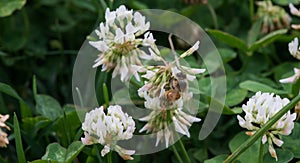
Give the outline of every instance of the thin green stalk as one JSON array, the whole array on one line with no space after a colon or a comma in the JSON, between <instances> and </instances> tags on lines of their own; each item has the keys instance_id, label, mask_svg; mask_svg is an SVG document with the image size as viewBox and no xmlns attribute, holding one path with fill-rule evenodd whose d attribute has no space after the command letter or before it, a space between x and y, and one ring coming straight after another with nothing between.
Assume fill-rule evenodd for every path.
<instances>
[{"instance_id":1,"label":"thin green stalk","mask_svg":"<svg viewBox=\"0 0 300 163\"><path fill-rule=\"evenodd\" d=\"M109 0L109 8L112 9L113 7L114 0Z\"/></svg>"},{"instance_id":2,"label":"thin green stalk","mask_svg":"<svg viewBox=\"0 0 300 163\"><path fill-rule=\"evenodd\" d=\"M112 152L111 150L108 154L108 158L107 156L108 160L108 163L112 163Z\"/></svg>"},{"instance_id":3,"label":"thin green stalk","mask_svg":"<svg viewBox=\"0 0 300 163\"><path fill-rule=\"evenodd\" d=\"M106 84L107 83L103 83L103 89L104 99L106 107L107 109L109 106L109 99L108 90Z\"/></svg>"},{"instance_id":4,"label":"thin green stalk","mask_svg":"<svg viewBox=\"0 0 300 163\"><path fill-rule=\"evenodd\" d=\"M246 150L257 141L257 139L261 138L269 128L271 128L281 117L295 106L300 100L300 94L298 94L295 98L282 109L273 116L269 121L252 136L246 141L227 158L224 162L226 163L230 163L234 161L236 159Z\"/></svg>"},{"instance_id":5,"label":"thin green stalk","mask_svg":"<svg viewBox=\"0 0 300 163\"><path fill-rule=\"evenodd\" d=\"M213 8L210 4L211 3L207 3L207 6L209 10L212 17L215 29L218 29L218 23L216 14Z\"/></svg>"},{"instance_id":6,"label":"thin green stalk","mask_svg":"<svg viewBox=\"0 0 300 163\"><path fill-rule=\"evenodd\" d=\"M253 21L254 21L254 0L249 0L250 12L250 20Z\"/></svg>"},{"instance_id":7,"label":"thin green stalk","mask_svg":"<svg viewBox=\"0 0 300 163\"><path fill-rule=\"evenodd\" d=\"M260 147L259 154L259 158L258 162L261 163L263 163L264 147L264 143L263 145L262 141L260 141Z\"/></svg>"},{"instance_id":8,"label":"thin green stalk","mask_svg":"<svg viewBox=\"0 0 300 163\"><path fill-rule=\"evenodd\" d=\"M175 144L173 144L172 147L174 153L180 163L184 163L183 162L175 146Z\"/></svg>"},{"instance_id":9,"label":"thin green stalk","mask_svg":"<svg viewBox=\"0 0 300 163\"><path fill-rule=\"evenodd\" d=\"M185 148L183 143L182 143L181 139L179 139L179 143L182 151L183 151L185 159L186 159L187 163L190 163L190 159Z\"/></svg>"}]
</instances>

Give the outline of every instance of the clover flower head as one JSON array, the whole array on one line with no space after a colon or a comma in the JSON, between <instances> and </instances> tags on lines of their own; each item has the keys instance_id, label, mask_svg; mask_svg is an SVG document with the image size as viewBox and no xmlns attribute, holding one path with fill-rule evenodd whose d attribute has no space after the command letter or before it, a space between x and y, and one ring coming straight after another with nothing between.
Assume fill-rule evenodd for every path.
<instances>
[{"instance_id":1,"label":"clover flower head","mask_svg":"<svg viewBox=\"0 0 300 163\"><path fill-rule=\"evenodd\" d=\"M175 104L168 108L161 106L162 99L158 97L151 98L146 95L145 97L146 101L145 103L145 107L152 110L150 114L138 120L148 122L144 126L139 132L143 132L146 131L146 133L156 133L156 147L160 142L164 142L166 147L174 143L174 139L176 136L177 132L186 136L190 138L190 134L188 129L192 124L194 122L200 122L201 119L188 114L184 112L182 108L183 106L182 100L177 100Z\"/></svg>"},{"instance_id":2,"label":"clover flower head","mask_svg":"<svg viewBox=\"0 0 300 163\"><path fill-rule=\"evenodd\" d=\"M110 11L108 8L105 13L105 18L106 22L100 22L99 29L95 30L97 36L99 40L95 41L89 41L89 45L90 44L100 52L97 59L95 61L94 68L102 65L102 71L106 71L113 70L112 76L115 77L119 74L122 81L128 81L133 74L137 80L140 80L136 70L130 65L141 65L141 59L151 59L153 55L148 54L143 50L141 50L141 47L149 47L149 49L158 52L152 33L146 32L150 27L150 23L145 21L145 17L138 12L133 13L133 11L127 9L123 4L114 11ZM140 38L141 34L144 34L144 38Z\"/></svg>"},{"instance_id":3,"label":"clover flower head","mask_svg":"<svg viewBox=\"0 0 300 163\"><path fill-rule=\"evenodd\" d=\"M9 126L6 125L5 122L9 117L9 115L2 115L0 114L0 147L7 147L7 143L8 145L9 143L7 136L8 136L7 133L4 132L1 128L7 128L5 129L10 130Z\"/></svg>"},{"instance_id":4,"label":"clover flower head","mask_svg":"<svg viewBox=\"0 0 300 163\"><path fill-rule=\"evenodd\" d=\"M257 16L256 14L257 19L261 19L263 22L261 30L261 33L268 33L273 31L277 29L288 28L289 28L291 20L291 17L287 14L283 8L279 6L273 5L271 1L258 1L257 4L258 5Z\"/></svg>"},{"instance_id":5,"label":"clover flower head","mask_svg":"<svg viewBox=\"0 0 300 163\"><path fill-rule=\"evenodd\" d=\"M254 96L249 99L247 103L242 106L243 111L245 112L245 116L243 119L239 114L237 117L240 126L249 130L246 134L251 136L259 129L264 125L278 112L286 105L290 102L287 98L282 99L276 95L275 98L273 93L265 93L257 92ZM269 151L272 157L274 157L277 161L277 156L273 146L273 143L279 147L284 143L280 139L280 135L289 135L294 127L294 122L293 122L296 118L296 113L291 114L289 110L283 117L282 117L263 135L262 140L263 145L268 141L269 147Z\"/></svg>"},{"instance_id":6,"label":"clover flower head","mask_svg":"<svg viewBox=\"0 0 300 163\"><path fill-rule=\"evenodd\" d=\"M81 139L83 144L87 145L99 143L105 146L101 152L102 156L106 155L110 150L110 149L114 149L122 158L127 159L134 159L130 155L134 154L135 150L127 150L115 144L120 140L127 140L132 138L135 127L135 123L132 118L132 117L122 111L122 109L118 104L113 106L109 106L107 110L107 115L104 111L104 109L102 106L93 110L86 114L85 119L82 125L84 132L85 137Z\"/></svg>"},{"instance_id":7,"label":"clover flower head","mask_svg":"<svg viewBox=\"0 0 300 163\"><path fill-rule=\"evenodd\" d=\"M150 114L140 119L142 121L146 122L145 126L138 132L146 131L148 133L156 133L156 147L160 142L164 142L166 147L173 143L176 135L178 133L185 135L190 138L190 134L188 128L191 126L193 122L198 122L202 120L189 114L185 113L183 107L185 102L189 101L193 96L192 92L189 92L189 81L194 81L196 78L195 74L203 73L205 69L192 68L180 65L179 61L175 57L175 61L170 63L164 62L165 65L152 66L144 67L138 67L139 71L145 74L141 76L146 79L145 85L138 90L139 96L144 98L145 102L144 104L147 109L151 110ZM180 55L180 58L183 58L191 54L199 48L199 41L187 51ZM164 61L161 57L159 60Z\"/></svg>"}]
</instances>

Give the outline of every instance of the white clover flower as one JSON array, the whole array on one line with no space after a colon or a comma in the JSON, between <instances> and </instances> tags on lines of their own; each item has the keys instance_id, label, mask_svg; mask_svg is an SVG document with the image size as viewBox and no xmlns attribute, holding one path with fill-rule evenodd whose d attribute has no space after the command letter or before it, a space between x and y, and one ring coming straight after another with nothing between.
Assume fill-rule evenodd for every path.
<instances>
[{"instance_id":1,"label":"white clover flower","mask_svg":"<svg viewBox=\"0 0 300 163\"><path fill-rule=\"evenodd\" d=\"M282 79L279 80L280 83L295 83L300 77L300 69L296 68L294 68L294 75L290 77Z\"/></svg>"},{"instance_id":2,"label":"white clover flower","mask_svg":"<svg viewBox=\"0 0 300 163\"><path fill-rule=\"evenodd\" d=\"M130 65L142 65L140 58L141 59L150 59L154 58L155 60L159 59L153 53L149 54L145 54L147 53L139 48L144 47L148 47L158 54L157 48L155 44L155 40L150 32L145 33L150 28L150 23L145 21L145 17L140 14L139 12L135 12L133 16L133 10L127 10L125 6L121 5L116 11L111 11L107 8L105 15L105 23L101 22L99 26L99 30L95 30L99 40L97 41L89 41L90 45L96 48L100 53L95 61L94 68L102 65L102 71L106 71L113 70L112 76L115 77L119 74L122 81L128 81L133 74L137 80L140 80L139 76L137 73L137 69L135 69ZM138 38L143 34L144 34L144 38Z\"/></svg>"},{"instance_id":3,"label":"white clover flower","mask_svg":"<svg viewBox=\"0 0 300 163\"><path fill-rule=\"evenodd\" d=\"M8 145L9 143L7 136L8 136L7 133L4 132L1 128L7 128L5 129L10 130L9 126L6 125L5 122L9 117L9 115L2 115L0 114L0 147L7 147L7 143Z\"/></svg>"},{"instance_id":4,"label":"white clover flower","mask_svg":"<svg viewBox=\"0 0 300 163\"><path fill-rule=\"evenodd\" d=\"M84 132L85 137L81 139L83 144L87 145L99 143L105 146L101 152L102 157L108 153L112 149L119 153L120 156L125 159L130 159L128 160L134 159L130 155L134 154L135 150L127 150L115 144L120 140L127 140L132 138L135 127L135 123L132 118L126 113L124 113L119 105L115 105L113 106L109 106L107 110L107 114L105 114L103 107L97 108L93 110L86 114L85 119L82 125Z\"/></svg>"},{"instance_id":5,"label":"white clover flower","mask_svg":"<svg viewBox=\"0 0 300 163\"><path fill-rule=\"evenodd\" d=\"M299 49L300 51L299 44L297 36L295 39L288 44L289 51L292 56L300 60L300 53Z\"/></svg>"},{"instance_id":6,"label":"white clover flower","mask_svg":"<svg viewBox=\"0 0 300 163\"><path fill-rule=\"evenodd\" d=\"M240 126L249 130L246 134L251 136L259 129L263 126L279 111L286 105L290 102L287 98L281 99L277 94L274 98L274 94L257 92L254 96L249 99L246 105L245 104L241 107L246 114L244 118L238 115L237 117ZM273 143L279 147L284 143L280 139L280 135L289 135L294 127L294 122L293 122L296 118L296 113L291 114L290 111L283 116L263 135L262 140L263 145L268 141L269 147L269 151L272 157L274 157L277 161L277 156L273 146Z\"/></svg>"},{"instance_id":7,"label":"white clover flower","mask_svg":"<svg viewBox=\"0 0 300 163\"><path fill-rule=\"evenodd\" d=\"M188 82L197 79L194 75L199 73L203 73L205 71L202 69L195 69L181 66L181 70L177 68L175 64L171 64L166 66L153 66L144 71L146 73L142 77L146 79L145 85L138 90L139 96L145 99L144 106L152 112L139 120L147 122L143 128L139 132L145 131L148 133L156 133L156 147L160 142L164 142L166 147L173 143L177 132L186 136L191 137L188 129L192 124L194 122L198 122L202 120L189 114L188 114L183 111L184 102L186 102L192 98L192 93L188 91Z\"/></svg>"},{"instance_id":8,"label":"white clover flower","mask_svg":"<svg viewBox=\"0 0 300 163\"><path fill-rule=\"evenodd\" d=\"M176 101L176 103L172 105L172 107L167 108L161 107L160 102L161 104L161 99L158 97L152 98L146 95L145 96L146 101L145 103L145 107L152 110L152 112L148 115L138 120L147 122L144 126L139 132L143 132L146 131L146 133L156 133L156 146L161 142L165 142L165 146L168 147L169 145L174 143L174 139L177 133L175 132L188 136L186 137L190 137L190 133L189 133L188 129L192 124L194 122L199 122L202 120L198 118L188 114L181 110L183 106L182 99ZM164 93L163 90L162 93Z\"/></svg>"}]
</instances>

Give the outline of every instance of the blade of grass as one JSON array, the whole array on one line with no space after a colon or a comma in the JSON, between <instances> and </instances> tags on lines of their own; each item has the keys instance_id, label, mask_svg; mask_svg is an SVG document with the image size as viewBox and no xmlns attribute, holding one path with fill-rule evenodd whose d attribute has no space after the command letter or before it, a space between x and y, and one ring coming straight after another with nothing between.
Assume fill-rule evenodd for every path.
<instances>
[{"instance_id":1,"label":"blade of grass","mask_svg":"<svg viewBox=\"0 0 300 163\"><path fill-rule=\"evenodd\" d=\"M21 163L26 163L26 160L24 152L22 143L20 130L19 125L16 114L14 112L14 127L15 141L17 154L18 158L18 162Z\"/></svg>"}]
</instances>

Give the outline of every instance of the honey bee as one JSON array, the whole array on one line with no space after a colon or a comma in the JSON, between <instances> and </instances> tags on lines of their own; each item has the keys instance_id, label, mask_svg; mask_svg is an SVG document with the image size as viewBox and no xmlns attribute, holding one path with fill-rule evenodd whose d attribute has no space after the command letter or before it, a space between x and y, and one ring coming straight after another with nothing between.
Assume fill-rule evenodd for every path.
<instances>
[{"instance_id":1,"label":"honey bee","mask_svg":"<svg viewBox=\"0 0 300 163\"><path fill-rule=\"evenodd\" d=\"M171 90L167 90L161 98L160 102L160 106L164 108L169 108L167 107L173 105L173 101L174 102L180 98L181 96L179 91L175 89L169 89Z\"/></svg>"},{"instance_id":2,"label":"honey bee","mask_svg":"<svg viewBox=\"0 0 300 163\"><path fill-rule=\"evenodd\" d=\"M176 74L176 79L173 80L172 85L173 89L177 89L181 92L187 91L186 90L188 86L186 74L185 74L181 72Z\"/></svg>"}]
</instances>

